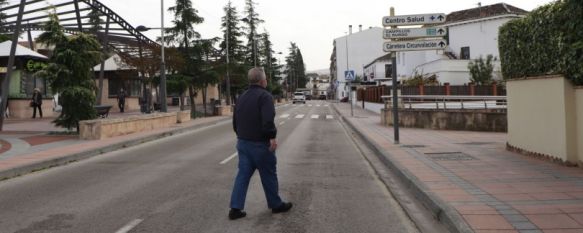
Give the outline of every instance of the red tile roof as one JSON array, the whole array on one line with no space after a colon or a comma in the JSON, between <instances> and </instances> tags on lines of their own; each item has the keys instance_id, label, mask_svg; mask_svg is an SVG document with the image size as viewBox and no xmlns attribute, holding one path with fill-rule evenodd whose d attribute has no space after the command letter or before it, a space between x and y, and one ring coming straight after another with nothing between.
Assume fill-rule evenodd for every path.
<instances>
[{"instance_id":1,"label":"red tile roof","mask_svg":"<svg viewBox=\"0 0 583 233\"><path fill-rule=\"evenodd\" d=\"M513 14L522 15L527 15L528 11L521 9L505 3L499 3L492 5L484 6L450 13L447 17L447 23L449 23L465 21L491 17L501 15Z\"/></svg>"}]
</instances>

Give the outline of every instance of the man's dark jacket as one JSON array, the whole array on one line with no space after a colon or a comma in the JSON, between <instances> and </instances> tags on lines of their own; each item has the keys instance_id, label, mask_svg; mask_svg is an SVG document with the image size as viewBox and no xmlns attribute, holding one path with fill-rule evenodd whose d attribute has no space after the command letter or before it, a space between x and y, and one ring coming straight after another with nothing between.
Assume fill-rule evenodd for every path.
<instances>
[{"instance_id":1,"label":"man's dark jacket","mask_svg":"<svg viewBox=\"0 0 583 233\"><path fill-rule=\"evenodd\" d=\"M239 139L258 142L264 142L277 137L277 131L274 121L275 115L275 109L272 95L263 87L256 85L251 85L248 90L237 99L233 119L233 127Z\"/></svg>"}]
</instances>

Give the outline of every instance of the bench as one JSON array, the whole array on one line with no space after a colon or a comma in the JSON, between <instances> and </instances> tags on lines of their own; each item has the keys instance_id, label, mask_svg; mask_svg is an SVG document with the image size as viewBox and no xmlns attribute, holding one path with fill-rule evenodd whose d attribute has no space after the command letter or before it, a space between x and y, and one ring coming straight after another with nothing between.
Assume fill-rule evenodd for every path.
<instances>
[{"instance_id":1,"label":"bench","mask_svg":"<svg viewBox=\"0 0 583 233\"><path fill-rule=\"evenodd\" d=\"M107 118L109 114L109 112L112 107L111 105L102 105L100 106L96 106L94 107L97 112L98 117L101 118Z\"/></svg>"}]
</instances>

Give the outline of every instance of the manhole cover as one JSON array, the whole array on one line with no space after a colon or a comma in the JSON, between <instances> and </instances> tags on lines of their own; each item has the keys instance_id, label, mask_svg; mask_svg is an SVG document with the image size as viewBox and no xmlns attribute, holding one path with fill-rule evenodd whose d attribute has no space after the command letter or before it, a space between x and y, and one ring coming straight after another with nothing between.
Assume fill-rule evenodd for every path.
<instances>
[{"instance_id":1,"label":"manhole cover","mask_svg":"<svg viewBox=\"0 0 583 233\"><path fill-rule=\"evenodd\" d=\"M424 148L427 146L423 145L402 145L403 148Z\"/></svg>"},{"instance_id":2,"label":"manhole cover","mask_svg":"<svg viewBox=\"0 0 583 233\"><path fill-rule=\"evenodd\" d=\"M477 160L477 159L469 155L465 154L461 152L442 152L440 153L425 153L427 156L434 160L439 161L462 161Z\"/></svg>"}]
</instances>

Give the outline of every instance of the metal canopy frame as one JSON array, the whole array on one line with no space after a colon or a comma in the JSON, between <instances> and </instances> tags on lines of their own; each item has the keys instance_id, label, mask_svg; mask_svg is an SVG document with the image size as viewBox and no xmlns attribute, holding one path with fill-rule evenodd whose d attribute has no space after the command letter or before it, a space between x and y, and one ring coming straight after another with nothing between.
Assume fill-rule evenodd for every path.
<instances>
[{"instance_id":1,"label":"metal canopy frame","mask_svg":"<svg viewBox=\"0 0 583 233\"><path fill-rule=\"evenodd\" d=\"M118 14L97 0L20 0L19 3L9 3L0 7L0 11L4 14L3 20L0 24L0 34L14 34L19 35L27 31L30 46L33 46L31 31L44 31L43 26L48 20L50 10L58 15L59 19L67 34L75 35L81 32L95 35L103 47L104 54L110 51L126 58L138 59L140 66L138 70L143 79L145 69L144 65L148 60L155 61L160 60L160 54L155 52L161 49L161 45L145 36ZM14 61L14 52L11 52L9 59L8 70L2 84L2 98L0 112L0 132L3 125L5 106L12 68L10 63ZM89 23L89 19L92 17L91 13L96 14L100 19L99 26ZM104 61L102 61L99 77L100 81L99 86L102 91ZM19 38L13 35L13 47L15 48Z\"/></svg>"},{"instance_id":2,"label":"metal canopy frame","mask_svg":"<svg viewBox=\"0 0 583 233\"><path fill-rule=\"evenodd\" d=\"M109 8L97 0L27 0L25 4L25 10L22 16L20 32L33 31L43 31L43 26L48 20L48 11L54 11L59 17L61 24L65 29L65 32L69 34L76 34L82 32L96 35L100 42L106 47L117 53L127 56L136 58L140 58L138 53L129 53L126 51L131 50L135 51L142 50L144 59L154 59L154 53L150 50L159 50L161 45L150 39L144 35L119 15ZM0 23L0 34L9 34L17 31L18 19L18 9L21 4L13 4L0 8L0 11L5 13L4 23ZM88 22L91 12L97 13L101 21L98 28L94 28L95 25Z\"/></svg>"}]
</instances>

